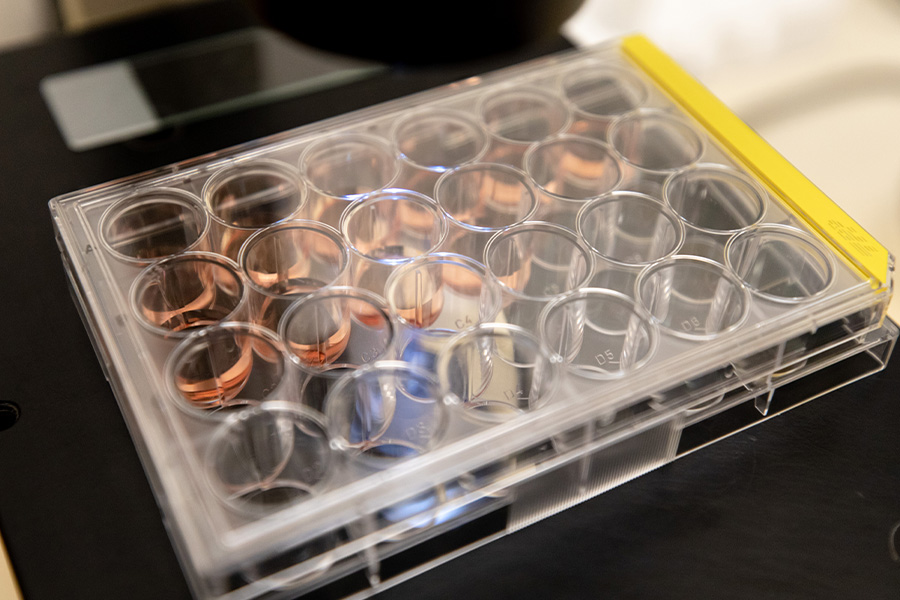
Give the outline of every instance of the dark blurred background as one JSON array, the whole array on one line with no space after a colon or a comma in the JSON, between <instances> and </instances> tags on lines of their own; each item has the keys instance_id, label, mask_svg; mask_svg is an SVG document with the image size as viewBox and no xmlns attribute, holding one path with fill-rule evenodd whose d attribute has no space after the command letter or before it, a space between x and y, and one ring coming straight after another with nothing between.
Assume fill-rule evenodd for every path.
<instances>
[{"instance_id":1,"label":"dark blurred background","mask_svg":"<svg viewBox=\"0 0 900 600\"><path fill-rule=\"evenodd\" d=\"M312 46L345 54L396 63L421 64L465 60L514 48L538 39L558 35L562 25L582 4L584 0L461 0L451 3L428 3L407 1L346 3L325 1L301 2L278 0L242 0L265 24ZM49 32L78 33L190 4L198 4L204 0L0 0L0 14L5 14L5 25L0 24L0 46L31 40Z\"/></svg>"}]
</instances>

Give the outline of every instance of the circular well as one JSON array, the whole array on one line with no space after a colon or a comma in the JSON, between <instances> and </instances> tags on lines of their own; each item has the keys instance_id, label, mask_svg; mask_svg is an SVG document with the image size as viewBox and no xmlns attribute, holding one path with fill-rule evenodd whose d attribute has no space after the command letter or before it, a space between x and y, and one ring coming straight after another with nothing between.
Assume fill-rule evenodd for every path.
<instances>
[{"instance_id":1,"label":"circular well","mask_svg":"<svg viewBox=\"0 0 900 600\"><path fill-rule=\"evenodd\" d=\"M311 497L327 486L332 474L333 452L330 447L324 422L319 413L291 403L278 401L270 401L232 414L215 432L206 453L209 483L221 501L240 512L253 515L269 513Z\"/></svg>"},{"instance_id":2,"label":"circular well","mask_svg":"<svg viewBox=\"0 0 900 600\"><path fill-rule=\"evenodd\" d=\"M486 151L488 138L483 129L463 113L449 110L435 110L414 113L398 122L393 132L393 139L401 156L416 166L437 172L441 172L476 160Z\"/></svg>"},{"instance_id":3,"label":"circular well","mask_svg":"<svg viewBox=\"0 0 900 600\"><path fill-rule=\"evenodd\" d=\"M258 159L253 161L231 165L215 172L205 183L202 192L203 200L214 219L228 226L243 229L258 229L295 216L303 207L305 200L305 188L296 169L284 163L266 159Z\"/></svg>"},{"instance_id":4,"label":"circular well","mask_svg":"<svg viewBox=\"0 0 900 600\"><path fill-rule=\"evenodd\" d=\"M586 68L580 67L564 75L561 82L561 86L566 97L577 110L586 116L598 118L609 118L623 114L639 107L646 101L648 93L645 85L633 74L623 69L605 66L596 66Z\"/></svg>"},{"instance_id":5,"label":"circular well","mask_svg":"<svg viewBox=\"0 0 900 600\"><path fill-rule=\"evenodd\" d=\"M313 143L305 150L300 160L301 176L318 192L335 198L352 199L388 186L396 177L399 172L399 164L395 159L394 152L387 142L369 135L348 133L335 136L328 136Z\"/></svg>"},{"instance_id":6,"label":"circular well","mask_svg":"<svg viewBox=\"0 0 900 600\"><path fill-rule=\"evenodd\" d=\"M649 313L659 326L670 334L685 339L698 341L712 339L736 329L742 325L748 316L750 303L749 291L736 276L720 264L705 258L681 256L674 256L646 267L639 275L635 284L636 296L641 306Z\"/></svg>"},{"instance_id":7,"label":"circular well","mask_svg":"<svg viewBox=\"0 0 900 600\"><path fill-rule=\"evenodd\" d=\"M766 193L759 184L744 174L729 168L717 165L698 165L675 173L666 180L663 189L663 197L668 206L686 223L701 230L713 233L733 233L759 223L764 217L766 210Z\"/></svg>"},{"instance_id":8,"label":"circular well","mask_svg":"<svg viewBox=\"0 0 900 600\"><path fill-rule=\"evenodd\" d=\"M284 355L280 340L267 329L247 323L227 322L201 329L193 333L176 347L166 364L166 379L170 394L179 407L193 414L205 416L226 414L233 409L256 404L264 400L282 383L285 373Z\"/></svg>"},{"instance_id":9,"label":"circular well","mask_svg":"<svg viewBox=\"0 0 900 600\"><path fill-rule=\"evenodd\" d=\"M672 255L680 249L684 240L684 227L678 217L661 202L647 195L629 191L620 191L604 195L585 204L580 211L576 223L576 230L583 241L599 256L613 263L628 266L648 264Z\"/></svg>"},{"instance_id":10,"label":"circular well","mask_svg":"<svg viewBox=\"0 0 900 600\"><path fill-rule=\"evenodd\" d=\"M826 291L834 279L835 265L832 257L814 237L792 227L772 224L760 226L737 234L726 244L726 259L728 267L758 296L777 302L794 303L811 299Z\"/></svg>"},{"instance_id":11,"label":"circular well","mask_svg":"<svg viewBox=\"0 0 900 600\"><path fill-rule=\"evenodd\" d=\"M688 166L699 160L703 152L703 143L700 137L688 123L664 111L649 109L639 109L619 117L610 127L609 140L612 147L627 163L644 170L657 173L665 173Z\"/></svg>"},{"instance_id":12,"label":"circular well","mask_svg":"<svg viewBox=\"0 0 900 600\"><path fill-rule=\"evenodd\" d=\"M617 186L622 179L623 173L618 160L608 146L600 141L573 135L560 135L540 142L530 147L525 156L525 168L533 182L545 193L559 199L581 201L609 192Z\"/></svg>"},{"instance_id":13,"label":"circular well","mask_svg":"<svg viewBox=\"0 0 900 600\"><path fill-rule=\"evenodd\" d=\"M220 255L204 252L187 252L160 261L143 270L133 284L130 295L132 309L142 326L163 337L186 337L192 330L224 321L233 321L246 302L246 289L236 263Z\"/></svg>"},{"instance_id":14,"label":"circular well","mask_svg":"<svg viewBox=\"0 0 900 600\"><path fill-rule=\"evenodd\" d=\"M172 188L154 188L140 191L111 205L102 215L99 226L100 240L105 249L121 261L143 266L178 253L197 249L209 229L208 216L199 198L189 192Z\"/></svg>"},{"instance_id":15,"label":"circular well","mask_svg":"<svg viewBox=\"0 0 900 600\"><path fill-rule=\"evenodd\" d=\"M562 131L568 123L569 117L567 107L555 96L536 89L516 88L493 93L482 100L480 110L483 121L489 131L499 139L517 144L529 144Z\"/></svg>"},{"instance_id":16,"label":"circular well","mask_svg":"<svg viewBox=\"0 0 900 600\"><path fill-rule=\"evenodd\" d=\"M614 291L595 288L583 288L564 295L550 303L541 313L539 327L541 337L570 372L582 377L593 379L606 379L624 376L646 364L653 355L658 341L655 327L646 313L629 297Z\"/></svg>"}]
</instances>

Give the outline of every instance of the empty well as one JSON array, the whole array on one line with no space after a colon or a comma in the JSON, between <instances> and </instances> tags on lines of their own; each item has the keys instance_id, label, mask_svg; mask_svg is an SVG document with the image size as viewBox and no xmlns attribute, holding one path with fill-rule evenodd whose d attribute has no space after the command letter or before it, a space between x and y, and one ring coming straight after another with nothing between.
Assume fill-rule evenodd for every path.
<instances>
[{"instance_id":1,"label":"empty well","mask_svg":"<svg viewBox=\"0 0 900 600\"><path fill-rule=\"evenodd\" d=\"M622 116L611 125L609 133L609 141L612 146L627 163L644 170L652 172L669 172L692 164L699 160L703 151L703 144L699 136L688 123L670 113L660 110L640 109Z\"/></svg>"},{"instance_id":2,"label":"empty well","mask_svg":"<svg viewBox=\"0 0 900 600\"><path fill-rule=\"evenodd\" d=\"M714 165L700 165L673 174L666 182L663 189L663 195L666 202L685 222L699 229L715 233L732 233L759 223L764 217L766 210L766 194L760 185L745 175L730 168Z\"/></svg>"},{"instance_id":3,"label":"empty well","mask_svg":"<svg viewBox=\"0 0 900 600\"><path fill-rule=\"evenodd\" d=\"M765 225L741 233L730 240L726 248L727 264L756 295L778 302L799 302L813 298L827 290L834 278L834 261L815 238L795 228L777 225Z\"/></svg>"},{"instance_id":4,"label":"empty well","mask_svg":"<svg viewBox=\"0 0 900 600\"><path fill-rule=\"evenodd\" d=\"M473 161L483 154L487 145L487 135L480 126L464 113L450 110L428 110L417 112L401 120L394 129L393 138L400 155L415 166L434 171L441 172Z\"/></svg>"},{"instance_id":5,"label":"empty well","mask_svg":"<svg viewBox=\"0 0 900 600\"><path fill-rule=\"evenodd\" d=\"M564 96L577 111L580 117L599 119L610 119L640 107L647 99L647 88L640 79L628 71L614 67L597 65L592 67L576 69L563 76L561 83Z\"/></svg>"},{"instance_id":6,"label":"empty well","mask_svg":"<svg viewBox=\"0 0 900 600\"><path fill-rule=\"evenodd\" d=\"M291 403L281 402L268 402L233 414L215 433L206 452L207 473L211 487L222 502L239 512L258 515L276 511L311 497L327 486L333 467L333 452L329 445L324 422L317 413Z\"/></svg>"},{"instance_id":7,"label":"empty well","mask_svg":"<svg viewBox=\"0 0 900 600\"><path fill-rule=\"evenodd\" d=\"M628 191L621 191L602 196L584 205L579 213L576 225L579 235L599 256L614 263L625 265L644 265L669 256L679 250L684 238L684 228L677 216L659 201L647 195Z\"/></svg>"},{"instance_id":8,"label":"empty well","mask_svg":"<svg viewBox=\"0 0 900 600\"><path fill-rule=\"evenodd\" d=\"M296 215L305 203L305 188L300 179L298 169L277 161L259 159L226 167L214 173L205 183L202 196L210 212L217 220L232 227L254 229L261 228Z\"/></svg>"},{"instance_id":9,"label":"empty well","mask_svg":"<svg viewBox=\"0 0 900 600\"><path fill-rule=\"evenodd\" d=\"M557 365L537 338L521 327L497 323L486 323L463 332L454 337L438 356L437 371L442 393L452 400L454 405L465 418L484 424L499 423L538 408L549 402L557 384Z\"/></svg>"},{"instance_id":10,"label":"empty well","mask_svg":"<svg viewBox=\"0 0 900 600\"><path fill-rule=\"evenodd\" d=\"M140 191L113 204L102 215L99 227L101 242L107 251L120 261L140 266L186 251L200 249L209 227L208 217L198 197L186 191L169 188L155 188Z\"/></svg>"},{"instance_id":11,"label":"empty well","mask_svg":"<svg viewBox=\"0 0 900 600\"><path fill-rule=\"evenodd\" d=\"M561 132L567 124L569 118L568 109L556 96L537 89L514 88L489 95L483 99L480 110L482 119L487 128L493 135L502 140L520 144L538 141L548 136Z\"/></svg>"},{"instance_id":12,"label":"empty well","mask_svg":"<svg viewBox=\"0 0 900 600\"><path fill-rule=\"evenodd\" d=\"M657 331L649 317L630 297L614 291L594 288L583 288L569 293L551 302L542 313L539 327L541 338L555 354L569 372L581 377L599 379L623 376L645 365L652 356L657 344Z\"/></svg>"},{"instance_id":13,"label":"empty well","mask_svg":"<svg viewBox=\"0 0 900 600\"><path fill-rule=\"evenodd\" d=\"M665 331L678 337L694 340L708 340L738 328L745 321L749 311L750 299L748 290L735 276L718 263L704 258L676 256L646 267L638 277L635 287L639 303Z\"/></svg>"},{"instance_id":14,"label":"empty well","mask_svg":"<svg viewBox=\"0 0 900 600\"><path fill-rule=\"evenodd\" d=\"M332 387L326 399L326 411L332 445L353 460L373 469L388 468L400 461L424 454L440 442L446 426L445 406L440 397L437 381L431 373L413 365L397 361L381 361L362 368L341 379Z\"/></svg>"}]
</instances>

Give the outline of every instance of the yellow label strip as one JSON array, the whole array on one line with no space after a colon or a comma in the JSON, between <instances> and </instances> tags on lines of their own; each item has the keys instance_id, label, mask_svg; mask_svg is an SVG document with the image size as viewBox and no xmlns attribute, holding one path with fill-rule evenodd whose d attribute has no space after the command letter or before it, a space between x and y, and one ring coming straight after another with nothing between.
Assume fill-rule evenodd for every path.
<instances>
[{"instance_id":1,"label":"yellow label strip","mask_svg":"<svg viewBox=\"0 0 900 600\"><path fill-rule=\"evenodd\" d=\"M654 80L656 84L707 130L727 150L815 230L825 237L838 252L843 255L878 287L889 282L890 253L867 232L708 90L642 34L624 38L622 49L625 55Z\"/></svg>"}]
</instances>

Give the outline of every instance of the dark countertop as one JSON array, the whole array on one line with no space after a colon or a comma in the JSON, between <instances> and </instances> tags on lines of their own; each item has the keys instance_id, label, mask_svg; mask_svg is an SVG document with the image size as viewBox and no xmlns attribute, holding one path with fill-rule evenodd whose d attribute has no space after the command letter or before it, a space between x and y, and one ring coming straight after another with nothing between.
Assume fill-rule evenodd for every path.
<instances>
[{"instance_id":1,"label":"dark countertop","mask_svg":"<svg viewBox=\"0 0 900 600\"><path fill-rule=\"evenodd\" d=\"M244 26L250 17L233 2L200 6L74 38L57 38L0 55L0 201L7 214L0 221L0 258L3 262L2 313L7 315L0 357L4 379L0 401L17 404L22 414L16 425L0 432L0 529L26 600L71 598L188 599L189 593L124 422L68 292L46 202L56 195L161 166L566 47L562 39L484 60L432 68L396 68L375 79L198 122L146 138L76 154L66 148L37 90L42 76ZM900 560L890 538L900 519L900 404L896 400L900 370L896 359L885 371L685 457L621 487L468 554L383 593L382 598L552 598L838 598L895 599L900 597Z\"/></svg>"}]
</instances>

